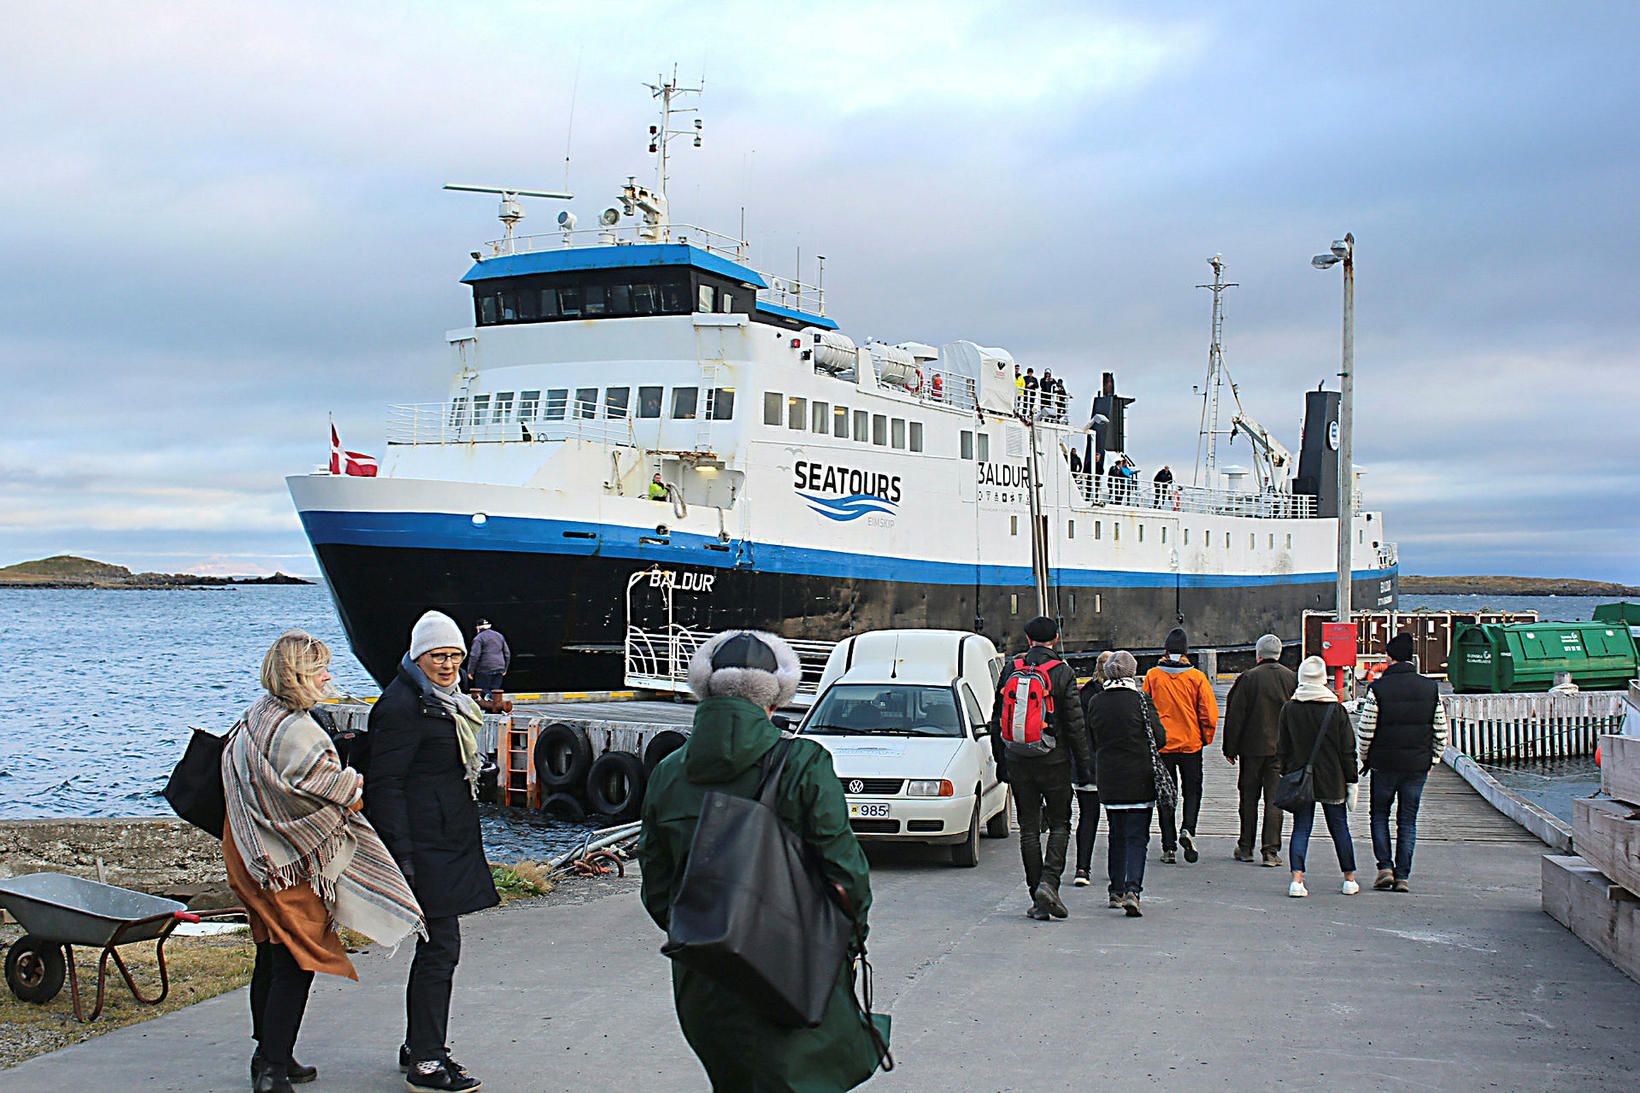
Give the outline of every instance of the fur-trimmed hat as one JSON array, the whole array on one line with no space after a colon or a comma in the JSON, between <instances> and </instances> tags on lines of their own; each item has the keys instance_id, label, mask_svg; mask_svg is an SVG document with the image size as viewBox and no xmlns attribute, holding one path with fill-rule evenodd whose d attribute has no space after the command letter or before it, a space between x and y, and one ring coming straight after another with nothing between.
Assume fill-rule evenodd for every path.
<instances>
[{"instance_id":1,"label":"fur-trimmed hat","mask_svg":"<svg viewBox=\"0 0 1640 1093\"><path fill-rule=\"evenodd\" d=\"M703 644L692 657L689 670L689 685L698 700L713 697L737 697L746 699L763 708L777 708L791 702L802 674L797 656L785 640L770 633L746 630L732 630L720 633Z\"/></svg>"}]
</instances>

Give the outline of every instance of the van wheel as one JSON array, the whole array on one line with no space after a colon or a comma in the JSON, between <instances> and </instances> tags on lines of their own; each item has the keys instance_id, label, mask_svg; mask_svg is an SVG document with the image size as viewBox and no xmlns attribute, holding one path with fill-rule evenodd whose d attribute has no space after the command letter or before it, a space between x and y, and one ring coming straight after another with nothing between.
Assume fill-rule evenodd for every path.
<instances>
[{"instance_id":1,"label":"van wheel","mask_svg":"<svg viewBox=\"0 0 1640 1093\"><path fill-rule=\"evenodd\" d=\"M951 861L953 865L966 868L978 866L980 854L980 837L981 829L979 804L976 799L967 835L963 842L951 847Z\"/></svg>"},{"instance_id":2,"label":"van wheel","mask_svg":"<svg viewBox=\"0 0 1640 1093\"><path fill-rule=\"evenodd\" d=\"M1006 791L1003 806L985 825L985 836L992 838L1007 838L1010 833L1011 788Z\"/></svg>"}]
</instances>

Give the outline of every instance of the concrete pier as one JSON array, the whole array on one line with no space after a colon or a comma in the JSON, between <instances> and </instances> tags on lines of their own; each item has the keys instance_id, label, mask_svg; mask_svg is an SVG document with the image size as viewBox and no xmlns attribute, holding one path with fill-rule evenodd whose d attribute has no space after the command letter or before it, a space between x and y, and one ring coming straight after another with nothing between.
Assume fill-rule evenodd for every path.
<instances>
[{"instance_id":1,"label":"concrete pier","mask_svg":"<svg viewBox=\"0 0 1640 1093\"><path fill-rule=\"evenodd\" d=\"M1286 897L1287 872L1233 862L1233 770L1210 749L1200 864L1160 866L1153 836L1142 920L1104 909L1103 887L1065 890L1073 916L1065 922L1030 922L1014 841L986 841L978 869L953 869L937 854L907 848L874 850L872 944L879 1007L893 1014L898 1070L868 1087L911 1091L1064 1090L1126 1085L1170 1089L1228 1088L1630 1090L1640 1067L1640 988L1539 910L1540 843L1498 814L1444 766L1434 770L1425 798L1412 894L1338 894L1334 854L1322 828L1310 849L1309 899ZM671 1091L707 1088L672 1013L667 962L629 879L570 883L551 901L467 918L452 1033L453 1050L492 1090ZM243 1088L250 1046L243 990L7 1070L6 1087L55 1089L235 1090ZM301 1034L300 1058L321 1068L323 1089L346 1092L402 1089L393 1056L402 1035L405 953L364 955L359 985L320 978ZM1370 882L1372 861L1363 814L1355 817L1358 862ZM1095 857L1096 877L1106 848L1102 830Z\"/></svg>"}]
</instances>

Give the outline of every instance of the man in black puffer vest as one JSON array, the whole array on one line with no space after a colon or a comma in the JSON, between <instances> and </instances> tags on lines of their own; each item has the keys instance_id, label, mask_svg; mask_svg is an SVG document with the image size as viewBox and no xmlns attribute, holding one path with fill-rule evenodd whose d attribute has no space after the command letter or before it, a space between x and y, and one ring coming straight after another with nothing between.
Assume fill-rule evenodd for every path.
<instances>
[{"instance_id":1,"label":"man in black puffer vest","mask_svg":"<svg viewBox=\"0 0 1640 1093\"><path fill-rule=\"evenodd\" d=\"M1385 645L1391 664L1369 689L1358 718L1359 750L1363 757L1363 773L1371 771L1370 823L1378 873L1373 888L1408 893L1416 835L1417 814L1428 772L1439 761L1447 743L1447 721L1435 681L1418 674L1412 663L1414 643L1410 634L1401 633ZM1389 829L1390 802L1396 802L1396 839L1392 850Z\"/></svg>"}]
</instances>

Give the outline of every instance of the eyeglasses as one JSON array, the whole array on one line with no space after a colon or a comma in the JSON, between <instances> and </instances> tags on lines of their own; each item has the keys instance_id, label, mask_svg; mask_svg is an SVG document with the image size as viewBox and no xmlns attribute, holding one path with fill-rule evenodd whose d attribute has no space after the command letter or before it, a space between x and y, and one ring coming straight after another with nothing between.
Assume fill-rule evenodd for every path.
<instances>
[{"instance_id":1,"label":"eyeglasses","mask_svg":"<svg viewBox=\"0 0 1640 1093\"><path fill-rule=\"evenodd\" d=\"M435 662L445 664L458 663L464 658L465 654L461 652L451 652L447 653L433 652L429 652L426 656Z\"/></svg>"}]
</instances>

